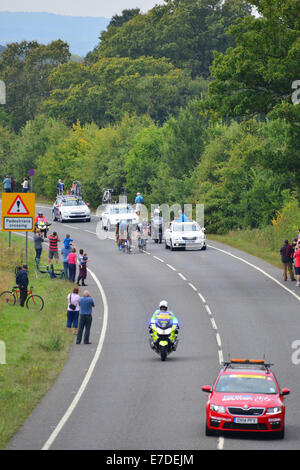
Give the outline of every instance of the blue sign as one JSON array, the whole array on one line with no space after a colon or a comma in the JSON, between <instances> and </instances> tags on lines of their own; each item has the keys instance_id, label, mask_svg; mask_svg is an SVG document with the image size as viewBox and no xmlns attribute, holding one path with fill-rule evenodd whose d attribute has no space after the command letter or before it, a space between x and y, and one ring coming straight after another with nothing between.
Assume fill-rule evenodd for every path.
<instances>
[{"instance_id":1,"label":"blue sign","mask_svg":"<svg viewBox=\"0 0 300 470\"><path fill-rule=\"evenodd\" d=\"M35 170L29 170L29 172L28 172L30 176L33 176L35 174Z\"/></svg>"}]
</instances>

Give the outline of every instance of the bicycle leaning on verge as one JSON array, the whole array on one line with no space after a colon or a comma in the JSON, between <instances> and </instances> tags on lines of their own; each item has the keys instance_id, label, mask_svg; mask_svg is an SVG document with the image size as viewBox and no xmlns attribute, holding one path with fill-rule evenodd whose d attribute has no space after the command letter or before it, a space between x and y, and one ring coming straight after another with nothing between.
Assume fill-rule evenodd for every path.
<instances>
[{"instance_id":1,"label":"bicycle leaning on verge","mask_svg":"<svg viewBox=\"0 0 300 470\"><path fill-rule=\"evenodd\" d=\"M39 295L35 294L33 294L33 286L31 286L26 299L25 304L28 309L32 309L37 311L41 311L42 310L44 306L44 302L43 298ZM18 286L14 286L11 291L5 291L0 294L0 299L4 300L4 304L5 303L9 305L16 305L16 304L18 300L18 304L20 300L20 290Z\"/></svg>"}]
</instances>

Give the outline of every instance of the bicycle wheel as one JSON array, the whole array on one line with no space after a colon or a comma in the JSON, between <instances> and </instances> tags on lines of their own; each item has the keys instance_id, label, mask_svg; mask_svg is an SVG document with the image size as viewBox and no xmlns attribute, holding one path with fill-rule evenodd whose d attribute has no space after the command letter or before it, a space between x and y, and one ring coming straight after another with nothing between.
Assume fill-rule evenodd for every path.
<instances>
[{"instance_id":1,"label":"bicycle wheel","mask_svg":"<svg viewBox=\"0 0 300 470\"><path fill-rule=\"evenodd\" d=\"M2 301L6 304L11 305L15 305L16 303L16 297L13 292L9 291L5 291L0 294L0 301Z\"/></svg>"},{"instance_id":2,"label":"bicycle wheel","mask_svg":"<svg viewBox=\"0 0 300 470\"><path fill-rule=\"evenodd\" d=\"M28 309L32 309L37 311L41 311L43 309L44 305L44 301L42 297L38 295L34 294L33 294L29 296L26 301L26 306Z\"/></svg>"}]
</instances>

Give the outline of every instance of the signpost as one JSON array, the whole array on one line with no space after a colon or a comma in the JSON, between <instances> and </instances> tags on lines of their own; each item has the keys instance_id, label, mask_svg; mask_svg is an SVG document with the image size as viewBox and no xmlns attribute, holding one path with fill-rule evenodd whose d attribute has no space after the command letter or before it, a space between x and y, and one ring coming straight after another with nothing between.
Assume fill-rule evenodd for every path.
<instances>
[{"instance_id":1,"label":"signpost","mask_svg":"<svg viewBox=\"0 0 300 470\"><path fill-rule=\"evenodd\" d=\"M26 232L26 261L27 263L28 247L28 232L34 231L35 205L35 193L2 193L2 231L9 232L11 238L11 232ZM10 237L9 239L9 247L10 245Z\"/></svg>"}]
</instances>

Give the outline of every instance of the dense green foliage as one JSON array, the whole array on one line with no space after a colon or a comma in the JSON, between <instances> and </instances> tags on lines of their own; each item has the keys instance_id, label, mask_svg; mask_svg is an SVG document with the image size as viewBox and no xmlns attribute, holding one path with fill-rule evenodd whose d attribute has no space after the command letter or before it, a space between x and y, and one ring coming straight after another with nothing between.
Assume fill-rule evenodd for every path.
<instances>
[{"instance_id":1,"label":"dense green foliage","mask_svg":"<svg viewBox=\"0 0 300 470\"><path fill-rule=\"evenodd\" d=\"M165 4L157 6L144 15L139 9L127 10L113 17L97 48L89 53L84 63L70 62L68 49L60 41L46 47L32 43L10 44L0 59L0 78L8 84L8 104L0 110L0 174L11 173L19 184L30 168L35 168L34 187L39 194L51 199L55 196L56 179L62 178L69 189L74 178L82 181L85 198L94 207L100 205L103 187L113 187L115 196L123 193L125 187L131 201L137 191L143 192L146 204L205 203L205 223L209 231L223 233L231 229L260 228L270 225L282 208L295 207L300 195L300 106L292 101L292 83L300 79L300 32L298 0L253 0L248 3L241 0L165 0ZM259 15L251 16L249 3L257 8Z\"/></svg>"}]
</instances>

